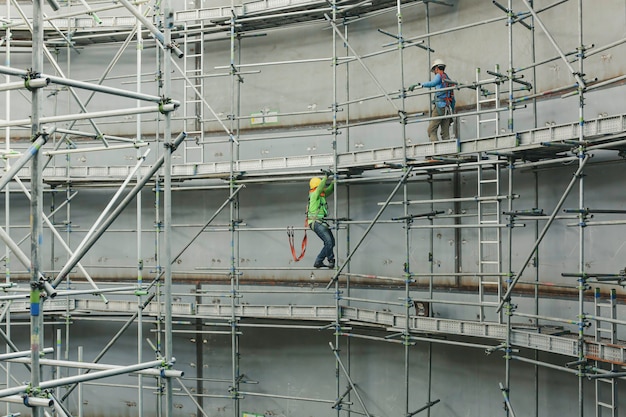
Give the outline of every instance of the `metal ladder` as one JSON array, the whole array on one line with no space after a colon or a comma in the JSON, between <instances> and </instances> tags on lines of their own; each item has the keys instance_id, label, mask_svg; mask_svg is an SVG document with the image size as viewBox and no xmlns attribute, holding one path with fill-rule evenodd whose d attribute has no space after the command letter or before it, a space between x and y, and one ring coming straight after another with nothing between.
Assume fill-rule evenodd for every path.
<instances>
[{"instance_id":1,"label":"metal ladder","mask_svg":"<svg viewBox=\"0 0 626 417\"><path fill-rule=\"evenodd\" d=\"M596 417L618 417L617 378L595 378ZM606 317L607 311L611 319L615 320L617 316L616 289L611 289L608 302L602 302L600 288L595 288L594 301L596 317ZM617 343L617 326L615 322L597 321L595 329L595 339L597 343L608 339L611 344ZM618 367L614 364L607 364L599 361L595 361L595 365L598 369L603 367L611 373L618 372Z\"/></svg>"},{"instance_id":2,"label":"metal ladder","mask_svg":"<svg viewBox=\"0 0 626 417\"><path fill-rule=\"evenodd\" d=\"M190 163L204 163L204 146L202 145L204 141L205 108L204 104L196 91L204 98L204 58L203 37L204 21L200 21L199 26L199 30L196 28L198 24L194 24L194 30L192 34L189 34L187 29L188 23L185 24L186 28L184 38L184 74L191 83L191 85L184 79L183 100L183 113L185 130L191 140L184 141L184 149L183 156L185 164Z\"/></svg>"},{"instance_id":3,"label":"metal ladder","mask_svg":"<svg viewBox=\"0 0 626 417\"><path fill-rule=\"evenodd\" d=\"M487 132L487 136L495 135L497 136L499 132L500 100L500 83L496 81L493 93L485 88L479 83L483 82L480 78L481 74L481 68L476 68L476 99L477 121L477 138L483 137L483 125L487 124L491 124L493 128ZM493 113L481 113L485 110L483 106L488 104L493 104ZM495 65L495 73L499 73L499 65Z\"/></svg>"},{"instance_id":4,"label":"metal ladder","mask_svg":"<svg viewBox=\"0 0 626 417\"><path fill-rule=\"evenodd\" d=\"M477 209L478 223L478 261L478 285L480 309L480 321L486 320L486 307L498 305L502 295L501 236L500 224L501 220L500 185L500 164L482 164L478 165L477 183L478 187L478 205ZM502 320L498 316L498 321Z\"/></svg>"}]
</instances>

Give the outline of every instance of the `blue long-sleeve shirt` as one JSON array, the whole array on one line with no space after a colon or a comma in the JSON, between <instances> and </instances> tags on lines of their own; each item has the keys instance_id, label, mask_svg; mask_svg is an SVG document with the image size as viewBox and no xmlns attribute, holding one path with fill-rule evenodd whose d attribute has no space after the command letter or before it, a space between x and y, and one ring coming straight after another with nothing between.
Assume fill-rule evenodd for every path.
<instances>
[{"instance_id":1,"label":"blue long-sleeve shirt","mask_svg":"<svg viewBox=\"0 0 626 417\"><path fill-rule=\"evenodd\" d=\"M446 91L440 91L435 93L435 102L438 107L442 108L447 106L449 101L449 104L452 110L454 110L455 104L455 99L451 89ZM444 87L444 81L438 72L432 80L421 84L424 88L430 88L435 87L435 89L441 89L445 88L450 87L449 85ZM446 79L450 78L444 72ZM445 100L448 98L449 100Z\"/></svg>"}]
</instances>

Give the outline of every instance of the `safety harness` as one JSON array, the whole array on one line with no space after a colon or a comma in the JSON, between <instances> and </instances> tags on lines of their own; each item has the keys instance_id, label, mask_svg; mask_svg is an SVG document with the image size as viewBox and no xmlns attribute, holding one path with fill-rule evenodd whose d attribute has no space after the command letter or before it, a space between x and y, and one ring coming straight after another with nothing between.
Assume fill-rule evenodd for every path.
<instances>
[{"instance_id":1,"label":"safety harness","mask_svg":"<svg viewBox=\"0 0 626 417\"><path fill-rule=\"evenodd\" d=\"M307 234L309 213L310 199L310 194L312 190L310 190L309 195L309 200L307 200L307 204L305 212L304 231L304 236L301 245L301 251L300 255L297 255L295 247L295 235L293 226L288 226L287 231L288 239L292 256L295 262L297 262L303 258L305 254L308 241ZM316 218L321 208L321 204L316 213ZM325 196L324 191L319 195Z\"/></svg>"},{"instance_id":2,"label":"safety harness","mask_svg":"<svg viewBox=\"0 0 626 417\"><path fill-rule=\"evenodd\" d=\"M296 253L294 235L294 230L293 226L288 226L287 231L288 239L293 259L296 263L303 258L305 253L308 240L306 232L309 227L308 221L309 217L310 198L311 194L317 187L309 191L309 195L305 212L304 231L304 235L301 246L301 252L299 256ZM320 204L315 213L315 221L319 221L325 223L324 219L317 219L321 209L325 211L322 212L327 212L326 206L326 202L324 199L324 204ZM323 190L320 194L321 197L325 197L325 193Z\"/></svg>"},{"instance_id":3,"label":"safety harness","mask_svg":"<svg viewBox=\"0 0 626 417\"><path fill-rule=\"evenodd\" d=\"M451 113L452 111L452 103L454 100L454 90L448 90L444 92L445 96L443 98L446 104L446 110L450 110ZM447 74L443 71L442 84L442 88L444 89L450 87L450 83L447 81L450 79Z\"/></svg>"}]
</instances>

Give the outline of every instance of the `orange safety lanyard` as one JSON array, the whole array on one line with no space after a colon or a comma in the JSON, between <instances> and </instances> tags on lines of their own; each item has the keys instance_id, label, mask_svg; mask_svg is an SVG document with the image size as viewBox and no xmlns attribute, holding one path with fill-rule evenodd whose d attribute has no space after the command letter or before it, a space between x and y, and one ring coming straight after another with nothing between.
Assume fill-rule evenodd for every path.
<instances>
[{"instance_id":1,"label":"orange safety lanyard","mask_svg":"<svg viewBox=\"0 0 626 417\"><path fill-rule=\"evenodd\" d=\"M307 219L305 219L305 223L304 236L301 245L301 252L299 256L296 253L294 237L294 230L292 226L287 227L287 233L292 256L295 262L297 262L303 258L305 254L308 240L306 230L308 226L307 223Z\"/></svg>"}]
</instances>

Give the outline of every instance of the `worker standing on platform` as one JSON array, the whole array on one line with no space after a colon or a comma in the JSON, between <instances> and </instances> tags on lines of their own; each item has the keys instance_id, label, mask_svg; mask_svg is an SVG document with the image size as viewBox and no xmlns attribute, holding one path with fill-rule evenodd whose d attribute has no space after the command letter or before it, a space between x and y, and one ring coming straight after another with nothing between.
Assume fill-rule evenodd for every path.
<instances>
[{"instance_id":1,"label":"worker standing on platform","mask_svg":"<svg viewBox=\"0 0 626 417\"><path fill-rule=\"evenodd\" d=\"M327 267L333 269L335 266L335 259L334 252L335 240L331 230L325 219L328 214L328 208L326 199L334 190L334 179L327 186L328 177L333 175L331 171L326 171L323 177L314 177L310 179L310 185L307 215L308 228L312 229L323 242L324 246L318 255L314 263L315 268ZM326 258L328 260L328 264L323 263Z\"/></svg>"},{"instance_id":2,"label":"worker standing on platform","mask_svg":"<svg viewBox=\"0 0 626 417\"><path fill-rule=\"evenodd\" d=\"M412 91L419 86L429 88L435 87L436 90L443 89L450 87L449 77L445 72L446 65L444 61L440 59L435 59L431 66L431 70L435 75L431 81L423 83L414 84L409 87L409 91ZM455 106L454 90L446 90L444 91L435 92L432 110L431 117L439 117L453 114ZM448 117L431 120L427 129L430 141L435 142L438 140L437 133L438 128L441 127L441 140L450 140L450 126L452 121L452 117Z\"/></svg>"}]
</instances>

